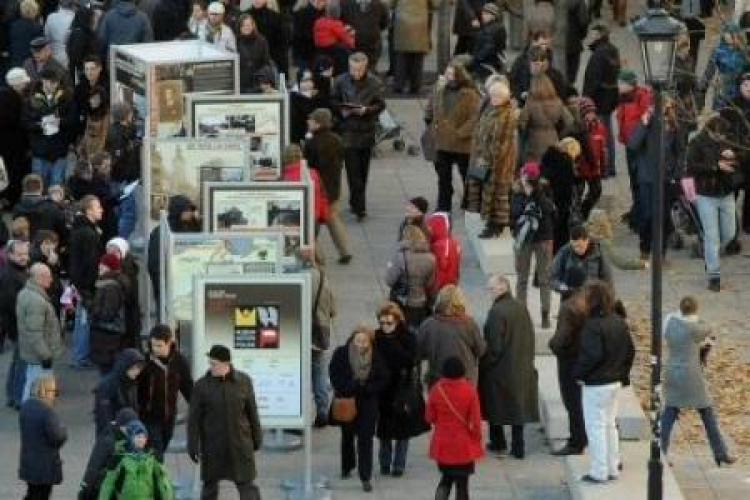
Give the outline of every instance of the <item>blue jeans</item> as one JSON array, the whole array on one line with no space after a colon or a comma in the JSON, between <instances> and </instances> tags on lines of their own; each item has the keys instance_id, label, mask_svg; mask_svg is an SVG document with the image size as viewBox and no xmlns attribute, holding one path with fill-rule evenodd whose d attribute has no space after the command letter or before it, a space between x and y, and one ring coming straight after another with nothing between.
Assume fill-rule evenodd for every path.
<instances>
[{"instance_id":1,"label":"blue jeans","mask_svg":"<svg viewBox=\"0 0 750 500\"><path fill-rule=\"evenodd\" d=\"M597 114L598 117L605 127L606 132L605 143L607 151L607 155L605 160L604 173L606 175L615 175L616 171L615 166L615 146L616 148L612 124L612 113L608 114Z\"/></svg>"},{"instance_id":2,"label":"blue jeans","mask_svg":"<svg viewBox=\"0 0 750 500\"><path fill-rule=\"evenodd\" d=\"M80 300L76 307L71 349L72 360L73 364L77 365L84 364L89 362L90 341L90 326L86 309L83 305L83 300Z\"/></svg>"},{"instance_id":3,"label":"blue jeans","mask_svg":"<svg viewBox=\"0 0 750 500\"><path fill-rule=\"evenodd\" d=\"M723 459L727 457L728 453L726 445L720 431L715 411L710 407L697 409L702 420L714 457L718 459ZM664 411L661 417L661 424L662 428L661 439L661 445L663 453L667 454L669 446L670 436L674 423L678 417L680 408L667 406Z\"/></svg>"},{"instance_id":4,"label":"blue jeans","mask_svg":"<svg viewBox=\"0 0 750 500\"><path fill-rule=\"evenodd\" d=\"M6 398L9 405L14 406L21 404L24 390L26 373L26 363L20 359L18 345L16 342L13 351L13 355L6 380Z\"/></svg>"},{"instance_id":5,"label":"blue jeans","mask_svg":"<svg viewBox=\"0 0 750 500\"><path fill-rule=\"evenodd\" d=\"M45 192L51 185L64 185L67 162L67 157L63 157L52 161L36 157L32 157L32 172L41 176L44 183Z\"/></svg>"},{"instance_id":6,"label":"blue jeans","mask_svg":"<svg viewBox=\"0 0 750 500\"><path fill-rule=\"evenodd\" d=\"M52 370L48 369L45 369L39 364L26 363L25 378L23 389L22 402L24 402L30 397L31 389L32 385L38 376L44 373L52 373Z\"/></svg>"},{"instance_id":7,"label":"blue jeans","mask_svg":"<svg viewBox=\"0 0 750 500\"><path fill-rule=\"evenodd\" d=\"M329 408L329 382L327 376L327 357L325 351L313 350L311 354L312 389L317 415L324 416L328 414Z\"/></svg>"},{"instance_id":8,"label":"blue jeans","mask_svg":"<svg viewBox=\"0 0 750 500\"><path fill-rule=\"evenodd\" d=\"M735 199L733 193L722 197L714 197L698 195L695 202L703 229L704 257L708 278L720 278L720 263L719 254L720 246L732 240L736 234L736 214Z\"/></svg>"},{"instance_id":9,"label":"blue jeans","mask_svg":"<svg viewBox=\"0 0 750 500\"><path fill-rule=\"evenodd\" d=\"M381 469L388 469L394 471L404 471L406 464L406 456L407 456L409 440L408 439L396 440L388 440L380 439L379 456L379 461ZM393 444L395 442L395 455L394 453Z\"/></svg>"},{"instance_id":10,"label":"blue jeans","mask_svg":"<svg viewBox=\"0 0 750 500\"><path fill-rule=\"evenodd\" d=\"M118 229L118 236L127 240L133 232L136 226L138 217L137 214L137 207L134 192L132 192L126 197L121 199L119 206Z\"/></svg>"}]
</instances>

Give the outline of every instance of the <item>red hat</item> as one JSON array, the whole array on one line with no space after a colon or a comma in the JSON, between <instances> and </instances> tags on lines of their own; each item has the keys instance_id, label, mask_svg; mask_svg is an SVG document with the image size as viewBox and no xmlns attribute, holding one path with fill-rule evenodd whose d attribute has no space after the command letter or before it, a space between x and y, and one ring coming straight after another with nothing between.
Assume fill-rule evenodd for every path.
<instances>
[{"instance_id":1,"label":"red hat","mask_svg":"<svg viewBox=\"0 0 750 500\"><path fill-rule=\"evenodd\" d=\"M522 177L528 179L535 179L539 177L541 173L541 168L539 163L534 161L527 161L522 167L520 172Z\"/></svg>"},{"instance_id":2,"label":"red hat","mask_svg":"<svg viewBox=\"0 0 750 500\"><path fill-rule=\"evenodd\" d=\"M121 262L119 256L112 253L106 253L100 258L99 264L108 268L111 270L119 270L121 266Z\"/></svg>"}]
</instances>

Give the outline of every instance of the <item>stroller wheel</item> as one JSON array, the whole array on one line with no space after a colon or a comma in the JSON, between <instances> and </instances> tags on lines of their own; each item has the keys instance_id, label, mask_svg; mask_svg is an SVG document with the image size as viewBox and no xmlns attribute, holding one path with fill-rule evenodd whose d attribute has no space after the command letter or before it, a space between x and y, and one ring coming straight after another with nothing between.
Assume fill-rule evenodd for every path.
<instances>
[{"instance_id":1,"label":"stroller wheel","mask_svg":"<svg viewBox=\"0 0 750 500\"><path fill-rule=\"evenodd\" d=\"M420 148L418 146L412 145L407 148L407 154L414 157L419 156L420 152Z\"/></svg>"},{"instance_id":2,"label":"stroller wheel","mask_svg":"<svg viewBox=\"0 0 750 500\"><path fill-rule=\"evenodd\" d=\"M393 146L394 150L400 152L404 150L406 145L405 146L405 141L401 139L395 139L393 142Z\"/></svg>"}]
</instances>

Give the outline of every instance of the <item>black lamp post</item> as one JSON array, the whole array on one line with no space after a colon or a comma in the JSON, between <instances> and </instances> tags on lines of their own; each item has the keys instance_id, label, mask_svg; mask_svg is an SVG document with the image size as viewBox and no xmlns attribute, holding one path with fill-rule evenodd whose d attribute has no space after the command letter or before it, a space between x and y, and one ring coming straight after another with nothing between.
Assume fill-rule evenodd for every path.
<instances>
[{"instance_id":1,"label":"black lamp post","mask_svg":"<svg viewBox=\"0 0 750 500\"><path fill-rule=\"evenodd\" d=\"M661 372L662 344L661 340L662 320L662 256L664 242L665 192L665 174L663 136L664 132L663 91L671 82L674 66L676 38L682 26L680 22L671 17L664 9L653 9L648 11L647 15L634 22L633 29L639 38L646 80L654 88L655 100L654 121L650 134L658 153L652 202L652 265L651 326L652 330L651 363L651 389L650 406L652 433L648 471L648 500L661 500L663 496L663 465L661 459L660 439L661 389Z\"/></svg>"}]
</instances>

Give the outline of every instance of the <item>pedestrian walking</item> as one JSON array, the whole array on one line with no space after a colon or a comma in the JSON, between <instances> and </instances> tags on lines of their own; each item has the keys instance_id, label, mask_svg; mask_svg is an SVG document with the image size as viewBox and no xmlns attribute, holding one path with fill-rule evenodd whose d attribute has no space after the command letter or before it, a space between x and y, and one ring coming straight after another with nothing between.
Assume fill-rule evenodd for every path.
<instances>
[{"instance_id":1,"label":"pedestrian walking","mask_svg":"<svg viewBox=\"0 0 750 500\"><path fill-rule=\"evenodd\" d=\"M172 330L168 325L158 324L153 327L149 334L149 351L146 355L144 367L138 379L138 396L141 419L147 428L151 447L156 458L161 462L172 438L177 418L177 397L180 393L189 405L193 384L189 362L177 348Z\"/></svg>"},{"instance_id":2,"label":"pedestrian walking","mask_svg":"<svg viewBox=\"0 0 750 500\"><path fill-rule=\"evenodd\" d=\"M382 97L380 81L368 71L368 60L366 55L357 51L349 57L349 69L347 73L338 76L334 81L331 94L334 107L341 119L340 125L341 135L344 142L344 159L350 195L349 203L352 212L357 218L358 222L362 222L367 215L366 195L372 150L375 144L375 138L379 114L387 107Z\"/></svg>"},{"instance_id":3,"label":"pedestrian walking","mask_svg":"<svg viewBox=\"0 0 750 500\"><path fill-rule=\"evenodd\" d=\"M29 261L29 245L26 241L12 240L5 245L6 261L0 272L0 339L3 346L6 340L14 343L12 359L8 369L8 374L6 378L6 403L8 407L18 410L22 402L25 387L26 365L21 358L18 337L17 306L17 297L26 284Z\"/></svg>"},{"instance_id":4,"label":"pedestrian walking","mask_svg":"<svg viewBox=\"0 0 750 500\"><path fill-rule=\"evenodd\" d=\"M115 420L119 411L124 408L131 408L138 411L138 393L137 380L144 366L145 361L140 352L134 349L126 349L118 354L112 370L101 380L94 390L94 415L97 435L109 426L111 422Z\"/></svg>"},{"instance_id":5,"label":"pedestrian walking","mask_svg":"<svg viewBox=\"0 0 750 500\"><path fill-rule=\"evenodd\" d=\"M469 476L473 474L475 469L475 461L483 457L480 403L478 395L473 383L465 378L466 372L461 359L451 355L444 362L440 371L441 377L430 390L427 401L426 420L434 426L429 447L429 457L436 461L442 475L435 494L436 500L448 500L454 483L456 486L456 499L469 500Z\"/></svg>"},{"instance_id":6,"label":"pedestrian walking","mask_svg":"<svg viewBox=\"0 0 750 500\"><path fill-rule=\"evenodd\" d=\"M415 436L415 431L423 420L423 415L411 415L401 409L400 405L406 402L402 398L405 392L421 382L415 379L416 337L409 327L401 310L397 304L389 301L379 308L377 315L379 327L375 332L374 347L385 362L390 376L387 384L379 398L379 415L377 427L377 435L380 444L379 453L380 475L390 475L394 477L400 477L404 474L410 438Z\"/></svg>"},{"instance_id":7,"label":"pedestrian walking","mask_svg":"<svg viewBox=\"0 0 750 500\"><path fill-rule=\"evenodd\" d=\"M30 276L24 288L19 292L16 304L16 315L18 327L18 336L19 356L26 366L24 387L22 401L28 400L34 380L42 373L51 371L53 363L62 353L64 349L59 318L47 292L52 284L52 273L47 265L40 263L33 264L29 271Z\"/></svg>"},{"instance_id":8,"label":"pedestrian walking","mask_svg":"<svg viewBox=\"0 0 750 500\"><path fill-rule=\"evenodd\" d=\"M425 55L431 51L431 15L440 5L439 0L413 0L406 2L391 0L390 5L392 10L393 46L396 59L394 85L394 91L399 94L407 92L417 96L421 91L424 62Z\"/></svg>"},{"instance_id":9,"label":"pedestrian walking","mask_svg":"<svg viewBox=\"0 0 750 500\"><path fill-rule=\"evenodd\" d=\"M19 474L19 478L27 483L27 492L24 500L46 500L50 498L54 485L62 484L63 479L62 462L59 451L68 439L67 431L53 408L58 392L56 379L52 373L45 373L35 379L31 389L31 398L24 402L20 411L20 438L21 444Z\"/></svg>"},{"instance_id":10,"label":"pedestrian walking","mask_svg":"<svg viewBox=\"0 0 750 500\"><path fill-rule=\"evenodd\" d=\"M365 492L372 492L373 440L379 415L379 407L380 395L387 386L390 374L381 354L374 347L374 332L366 326L358 326L344 345L337 347L333 354L329 368L329 377L334 390L334 406L337 400L348 399L353 402L355 413L351 421L339 421L335 412L331 413L332 422L341 426L341 479L350 479L352 470L356 467Z\"/></svg>"},{"instance_id":11,"label":"pedestrian walking","mask_svg":"<svg viewBox=\"0 0 750 500\"><path fill-rule=\"evenodd\" d=\"M738 458L730 453L720 430L716 413L707 391L704 369L708 361L708 355L715 340L711 333L711 329L698 317L698 302L693 296L686 296L680 300L679 311L667 314L664 323L664 335L667 342L667 359L665 365L664 380L665 407L661 417L662 432L661 441L663 453L667 456L673 427L682 409L694 409L699 412L717 467L723 464L732 465Z\"/></svg>"},{"instance_id":12,"label":"pedestrian walking","mask_svg":"<svg viewBox=\"0 0 750 500\"><path fill-rule=\"evenodd\" d=\"M202 484L201 498L205 500L218 500L219 480L228 480L235 483L241 500L260 500L260 491L254 483L257 476L254 453L261 448L263 438L252 379L248 375L236 369L231 362L231 351L223 345L214 345L208 353L209 371L195 383L191 396L188 423L188 454L195 463L200 463ZM217 426L215 422L221 422L225 425Z\"/></svg>"},{"instance_id":13,"label":"pedestrian walking","mask_svg":"<svg viewBox=\"0 0 750 500\"><path fill-rule=\"evenodd\" d=\"M557 252L553 261L551 276L552 288L564 297L570 292L573 268L580 268L585 274L587 279L604 281L613 289L613 276L610 264L597 241L589 237L588 231L582 226L576 226L570 230L570 241Z\"/></svg>"},{"instance_id":14,"label":"pedestrian walking","mask_svg":"<svg viewBox=\"0 0 750 500\"><path fill-rule=\"evenodd\" d=\"M478 378L478 367L479 361L486 349L486 344L474 319L469 314L466 298L460 288L456 285L447 285L438 293L434 307L434 314L423 322L417 333L418 346L417 351L418 361L427 360L427 372L424 378L429 387L435 384L440 377L442 366L446 359L452 356L458 357L461 361L466 373L466 378L476 386Z\"/></svg>"},{"instance_id":15,"label":"pedestrian walking","mask_svg":"<svg viewBox=\"0 0 750 500\"><path fill-rule=\"evenodd\" d=\"M122 273L120 269L120 258L112 253L104 253L99 262L99 276L95 284L95 291L93 300L89 312L91 361L97 365L102 375L106 375L111 369L119 352L125 348L127 332L125 318L126 297L131 293L129 280Z\"/></svg>"},{"instance_id":16,"label":"pedestrian walking","mask_svg":"<svg viewBox=\"0 0 750 500\"><path fill-rule=\"evenodd\" d=\"M539 421L538 404L537 376L534 366L535 336L533 323L525 305L512 296L508 279L500 275L493 275L488 279L487 286L493 300L484 325L484 339L488 347L480 360L478 387L483 419L489 423L490 441L488 449L496 453L505 452L508 448L503 426L511 426L511 440L510 453L518 460L525 458L524 424Z\"/></svg>"},{"instance_id":17,"label":"pedestrian walking","mask_svg":"<svg viewBox=\"0 0 750 500\"><path fill-rule=\"evenodd\" d=\"M579 355L573 370L575 379L582 384L582 402L590 459L590 471L580 479L589 483L600 483L617 479L621 468L621 461L619 449L619 434L616 424L618 408L618 394L623 386L629 385L629 379L635 353L635 349L627 322L614 313L614 297L610 286L601 281L593 281L585 286L585 294L588 316L581 332Z\"/></svg>"}]
</instances>

